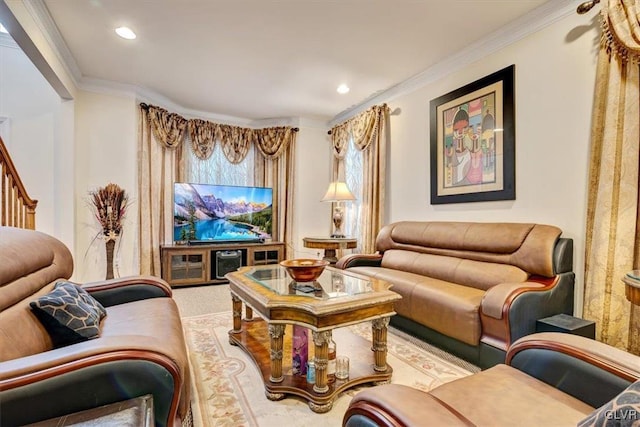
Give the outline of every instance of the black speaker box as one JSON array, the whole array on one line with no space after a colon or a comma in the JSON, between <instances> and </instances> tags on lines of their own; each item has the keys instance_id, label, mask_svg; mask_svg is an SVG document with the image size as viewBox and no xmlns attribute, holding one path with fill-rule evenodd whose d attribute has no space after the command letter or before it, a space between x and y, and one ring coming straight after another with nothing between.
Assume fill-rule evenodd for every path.
<instances>
[{"instance_id":1,"label":"black speaker box","mask_svg":"<svg viewBox=\"0 0 640 427\"><path fill-rule=\"evenodd\" d=\"M226 250L224 251L217 251L215 259L215 275L216 279L224 279L227 273L235 271L242 266L242 250Z\"/></svg>"}]
</instances>

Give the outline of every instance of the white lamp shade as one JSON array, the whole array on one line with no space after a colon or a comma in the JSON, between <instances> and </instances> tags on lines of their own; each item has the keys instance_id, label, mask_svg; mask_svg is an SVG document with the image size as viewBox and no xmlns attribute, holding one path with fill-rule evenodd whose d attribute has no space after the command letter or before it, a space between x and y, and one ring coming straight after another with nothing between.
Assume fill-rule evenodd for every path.
<instances>
[{"instance_id":1,"label":"white lamp shade","mask_svg":"<svg viewBox=\"0 0 640 427\"><path fill-rule=\"evenodd\" d=\"M328 202L333 202L350 200L354 200L356 199L347 186L346 182L340 182L336 181L330 183L327 191L321 201Z\"/></svg>"}]
</instances>

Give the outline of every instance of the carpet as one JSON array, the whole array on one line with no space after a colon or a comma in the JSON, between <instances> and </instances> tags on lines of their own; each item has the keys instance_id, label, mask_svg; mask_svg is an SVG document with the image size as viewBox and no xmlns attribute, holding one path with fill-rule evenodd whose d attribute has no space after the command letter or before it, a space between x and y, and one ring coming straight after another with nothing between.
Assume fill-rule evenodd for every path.
<instances>
[{"instance_id":1,"label":"carpet","mask_svg":"<svg viewBox=\"0 0 640 427\"><path fill-rule=\"evenodd\" d=\"M359 391L371 385L355 387L341 394L335 401L332 410L324 414L311 412L306 401L292 395L280 401L271 401L266 398L261 376L249 355L239 348L229 344L228 332L232 327L231 311L183 318L183 323L193 379L193 422L195 427L226 426L295 427L328 426L340 426L345 412L352 397ZM393 369L392 383L403 384L427 391L439 385L476 372L478 368L447 354L436 349L400 331L389 327L387 360ZM337 343L337 353L349 355L354 348L371 348L371 328L369 322L334 330L334 339ZM292 335L287 331L284 337Z\"/></svg>"}]
</instances>

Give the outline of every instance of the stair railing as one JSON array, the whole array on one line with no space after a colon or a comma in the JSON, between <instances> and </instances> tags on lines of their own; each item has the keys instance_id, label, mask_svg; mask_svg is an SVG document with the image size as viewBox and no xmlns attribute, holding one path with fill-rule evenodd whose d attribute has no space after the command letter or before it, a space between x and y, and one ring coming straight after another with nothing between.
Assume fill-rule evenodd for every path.
<instances>
[{"instance_id":1,"label":"stair railing","mask_svg":"<svg viewBox=\"0 0 640 427\"><path fill-rule=\"evenodd\" d=\"M35 229L35 211L37 204L37 200L34 200L29 197L5 146L1 137L0 139L0 166L1 170L0 179L0 225L31 229Z\"/></svg>"}]
</instances>

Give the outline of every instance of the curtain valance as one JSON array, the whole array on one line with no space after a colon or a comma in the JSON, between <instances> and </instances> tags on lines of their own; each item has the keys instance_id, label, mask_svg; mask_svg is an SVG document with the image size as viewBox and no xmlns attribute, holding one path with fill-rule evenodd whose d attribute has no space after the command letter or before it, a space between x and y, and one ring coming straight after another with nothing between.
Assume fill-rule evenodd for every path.
<instances>
[{"instance_id":1,"label":"curtain valance","mask_svg":"<svg viewBox=\"0 0 640 427\"><path fill-rule=\"evenodd\" d=\"M361 151L366 150L378 137L381 127L381 123L385 115L388 114L389 108L386 104L374 106L346 121L338 125L334 126L331 130L331 136L334 156L339 159L344 158L348 144L349 138L352 137L357 148Z\"/></svg>"},{"instance_id":2,"label":"curtain valance","mask_svg":"<svg viewBox=\"0 0 640 427\"><path fill-rule=\"evenodd\" d=\"M156 139L167 148L178 148L184 140L187 132L191 143L191 147L195 155L202 160L208 159L211 155L217 142L221 144L225 156L230 163L237 164L243 161L249 151L251 144L255 144L262 156L269 159L274 159L279 157L295 139L296 128L288 127L276 127L256 129L216 123L199 119L186 119L175 113L171 113L162 108L145 104L140 104L141 108L148 110L148 119Z\"/></svg>"},{"instance_id":3,"label":"curtain valance","mask_svg":"<svg viewBox=\"0 0 640 427\"><path fill-rule=\"evenodd\" d=\"M230 163L235 164L242 162L248 153L250 147L253 142L253 130L248 128L226 125L217 124L216 127L216 137L222 145L223 152L226 158Z\"/></svg>"},{"instance_id":4,"label":"curtain valance","mask_svg":"<svg viewBox=\"0 0 640 427\"><path fill-rule=\"evenodd\" d=\"M188 130L191 143L191 147L196 157L202 160L205 160L209 158L213 152L215 145L217 128L216 124L199 119L188 120Z\"/></svg>"},{"instance_id":5,"label":"curtain valance","mask_svg":"<svg viewBox=\"0 0 640 427\"><path fill-rule=\"evenodd\" d=\"M148 118L155 137L160 142L167 148L176 148L180 146L184 137L187 121L182 117L174 113L170 113L162 108L149 106L148 111Z\"/></svg>"},{"instance_id":6,"label":"curtain valance","mask_svg":"<svg viewBox=\"0 0 640 427\"><path fill-rule=\"evenodd\" d=\"M640 6L636 0L609 0L603 2L601 9L602 38L602 42L610 55L614 55L620 58L624 62L636 64L640 63Z\"/></svg>"},{"instance_id":7,"label":"curtain valance","mask_svg":"<svg viewBox=\"0 0 640 427\"><path fill-rule=\"evenodd\" d=\"M293 140L294 138L294 129L290 127L273 127L275 128L270 128L254 131L255 141L259 151L266 158L278 158L282 153Z\"/></svg>"}]
</instances>

